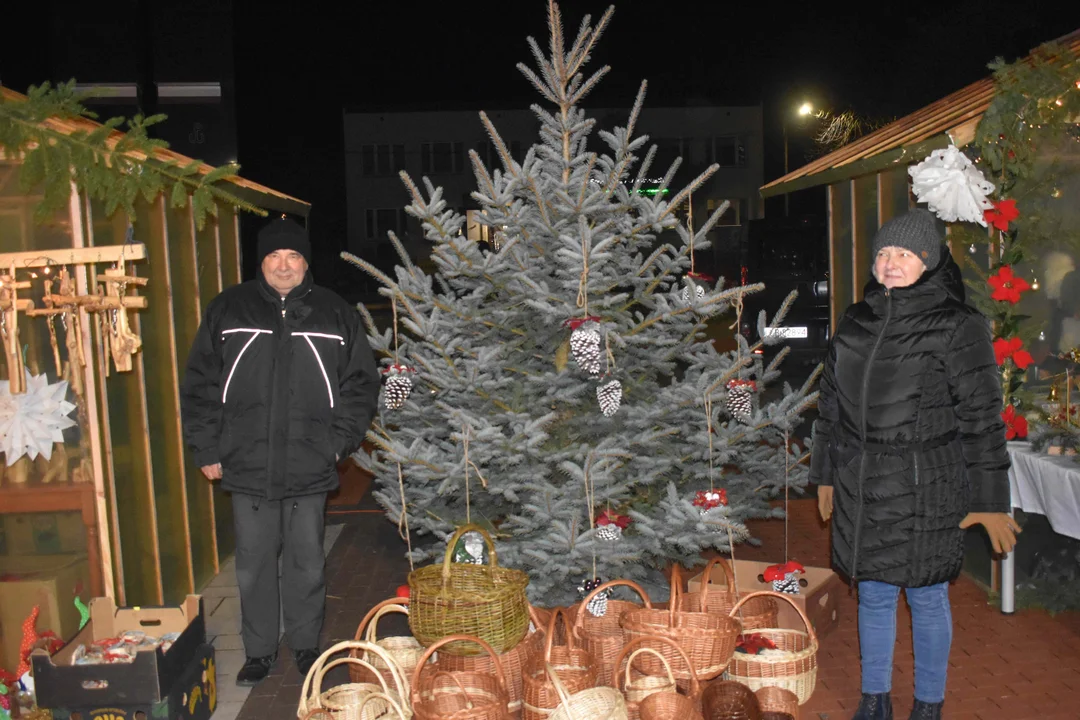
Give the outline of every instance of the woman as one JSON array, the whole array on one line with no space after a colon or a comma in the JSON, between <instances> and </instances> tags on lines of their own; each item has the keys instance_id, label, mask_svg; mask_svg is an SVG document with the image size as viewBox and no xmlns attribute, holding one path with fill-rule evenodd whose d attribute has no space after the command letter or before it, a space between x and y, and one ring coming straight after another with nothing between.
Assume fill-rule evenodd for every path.
<instances>
[{"instance_id":1,"label":"woman","mask_svg":"<svg viewBox=\"0 0 1080 720\"><path fill-rule=\"evenodd\" d=\"M982 523L997 553L1011 551L1019 528L1009 515L1010 495L1001 387L987 320L965 302L960 272L928 211L917 209L884 224L872 242L873 278L866 287L864 300L849 307L836 328L821 383L810 480L819 486L819 509L824 520L833 517L833 563L858 586L863 697L855 720L886 720L893 717L890 697L898 595L903 587L912 610L915 663L915 703L911 718L941 718L952 628L947 586L961 571L965 528Z\"/></svg>"}]
</instances>

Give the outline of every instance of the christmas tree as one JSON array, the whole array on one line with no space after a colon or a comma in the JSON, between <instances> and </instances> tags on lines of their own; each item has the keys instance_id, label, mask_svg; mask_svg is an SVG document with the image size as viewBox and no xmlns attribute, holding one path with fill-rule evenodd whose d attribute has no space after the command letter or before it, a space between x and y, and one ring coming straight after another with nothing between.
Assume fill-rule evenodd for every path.
<instances>
[{"instance_id":1,"label":"christmas tree","mask_svg":"<svg viewBox=\"0 0 1080 720\"><path fill-rule=\"evenodd\" d=\"M420 271L391 233L402 260L391 278L352 254L342 255L379 280L394 309L393 326L379 330L365 307L360 308L388 376L382 406L368 437L374 449L355 458L376 477L376 497L392 520L414 535L444 540L412 551L414 561L440 560L454 527L470 522L489 528L497 546L499 563L527 571L534 603L569 603L584 580L630 578L656 589L670 561L694 565L704 550L748 539L746 519L779 514L768 502L785 488L805 484L805 457L789 439L801 412L817 399L808 390L816 376L772 402L762 402L762 388L778 378L784 350L767 366L739 334L735 351L720 353L705 335L707 322L736 326L743 298L762 286L707 288L688 275L692 249L708 247L706 236L726 206L693 232L676 218L676 211L716 169L715 165L671 198L641 191L655 151L634 129L646 95L644 82L623 127L600 131L579 105L609 68L585 76L582 69L613 14L610 8L594 27L586 16L572 45L565 47L559 8L549 3L550 54L528 39L537 67L518 66L549 106L532 106L541 124L539 141L521 158L513 158L486 114L479 117L501 155L502 168L489 168L470 152L478 189L472 194L496 240L490 244L471 241L461 232L466 219L448 208L440 190L424 177L423 188L401 173L412 200L406 212L419 219L432 246L433 275ZM758 317L759 336L781 322L791 297L773 318ZM679 165L666 173L663 190Z\"/></svg>"}]
</instances>

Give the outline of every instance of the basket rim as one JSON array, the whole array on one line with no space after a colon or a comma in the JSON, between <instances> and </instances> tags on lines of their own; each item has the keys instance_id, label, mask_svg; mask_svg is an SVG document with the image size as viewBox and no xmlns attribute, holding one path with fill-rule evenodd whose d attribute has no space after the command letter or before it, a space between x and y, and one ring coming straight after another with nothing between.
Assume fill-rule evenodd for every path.
<instances>
[{"instance_id":1,"label":"basket rim","mask_svg":"<svg viewBox=\"0 0 1080 720\"><path fill-rule=\"evenodd\" d=\"M806 637L808 641L807 647L797 651L785 651L785 656L773 655L769 656L757 655L746 653L735 653L732 660L732 665L737 661L771 665L802 660L818 653L819 645L817 639L803 631L787 628L754 629L754 634L767 635L773 634L783 636L799 636Z\"/></svg>"}]
</instances>

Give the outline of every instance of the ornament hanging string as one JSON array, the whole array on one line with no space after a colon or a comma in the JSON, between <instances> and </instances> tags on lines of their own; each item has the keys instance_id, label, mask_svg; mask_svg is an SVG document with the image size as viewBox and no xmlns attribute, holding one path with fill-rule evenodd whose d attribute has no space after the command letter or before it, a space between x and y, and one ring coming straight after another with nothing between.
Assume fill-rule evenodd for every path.
<instances>
[{"instance_id":1,"label":"ornament hanging string","mask_svg":"<svg viewBox=\"0 0 1080 720\"><path fill-rule=\"evenodd\" d=\"M595 531L595 510L594 495L595 489L591 482L589 472L589 463L587 459L584 469L584 480L586 497L588 508L588 516L591 531ZM597 561L594 543L592 555L592 578L597 580Z\"/></svg>"},{"instance_id":2,"label":"ornament hanging string","mask_svg":"<svg viewBox=\"0 0 1080 720\"><path fill-rule=\"evenodd\" d=\"M614 357L610 347L610 332L605 333L605 349L607 368L607 374L611 374L616 365Z\"/></svg>"},{"instance_id":3,"label":"ornament hanging string","mask_svg":"<svg viewBox=\"0 0 1080 720\"><path fill-rule=\"evenodd\" d=\"M710 395L707 391L704 395L704 402L707 419L707 430L709 449L709 469L710 491L715 493L714 480L714 456L713 435L712 412L712 400Z\"/></svg>"},{"instance_id":4,"label":"ornament hanging string","mask_svg":"<svg viewBox=\"0 0 1080 720\"><path fill-rule=\"evenodd\" d=\"M397 313L396 294L392 298L393 333L394 337L394 363L395 365L399 364L398 333L398 320Z\"/></svg>"},{"instance_id":5,"label":"ornament hanging string","mask_svg":"<svg viewBox=\"0 0 1080 720\"><path fill-rule=\"evenodd\" d=\"M471 430L469 425L463 424L462 428L464 455L464 464L465 482L467 523L471 524L470 490L469 473L470 465L476 473L483 487L487 489L487 481L476 464L469 459L469 449Z\"/></svg>"},{"instance_id":6,"label":"ornament hanging string","mask_svg":"<svg viewBox=\"0 0 1080 720\"><path fill-rule=\"evenodd\" d=\"M789 455L790 451L789 436L789 430L785 428L784 436L785 444L785 512L784 521L785 539L784 548L785 552L784 557L785 564L789 562L788 546L789 528L789 478L790 470Z\"/></svg>"},{"instance_id":7,"label":"ornament hanging string","mask_svg":"<svg viewBox=\"0 0 1080 720\"><path fill-rule=\"evenodd\" d=\"M736 294L736 318L733 324L729 326L729 329L736 330L737 333L741 325L741 316L743 312L743 294L740 287L740 291ZM741 363L741 345L736 341L736 361Z\"/></svg>"},{"instance_id":8,"label":"ornament hanging string","mask_svg":"<svg viewBox=\"0 0 1080 720\"><path fill-rule=\"evenodd\" d=\"M690 272L691 276L695 274L694 236L693 217L692 192L688 197L688 207L687 224L689 235Z\"/></svg>"},{"instance_id":9,"label":"ornament hanging string","mask_svg":"<svg viewBox=\"0 0 1080 720\"><path fill-rule=\"evenodd\" d=\"M584 313L584 317L588 317L588 304L587 289L589 266L589 243L587 238L583 234L582 239L582 245L583 267L580 277L577 299L577 307L583 308Z\"/></svg>"},{"instance_id":10,"label":"ornament hanging string","mask_svg":"<svg viewBox=\"0 0 1080 720\"><path fill-rule=\"evenodd\" d=\"M400 497L401 497L402 509L401 517L398 524L399 533L407 543L408 557L411 571L415 570L412 556L411 537L408 524L405 493L403 481L403 474L401 464L397 463Z\"/></svg>"}]
</instances>

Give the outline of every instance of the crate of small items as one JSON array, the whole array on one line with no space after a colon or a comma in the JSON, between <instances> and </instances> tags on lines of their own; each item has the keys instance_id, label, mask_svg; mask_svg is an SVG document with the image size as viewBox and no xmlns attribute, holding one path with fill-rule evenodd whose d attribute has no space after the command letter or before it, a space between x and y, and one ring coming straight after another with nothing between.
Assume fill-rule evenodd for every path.
<instances>
[{"instance_id":1,"label":"crate of small items","mask_svg":"<svg viewBox=\"0 0 1080 720\"><path fill-rule=\"evenodd\" d=\"M124 720L138 715L188 720L207 720L216 706L216 678L213 647L206 642L206 629L201 597L189 594L180 607L117 608L110 598L95 598L90 605L90 619L76 637L51 657L43 651L36 651L30 656L38 707L50 709L57 720L78 715L86 719L102 717Z\"/></svg>"}]
</instances>

